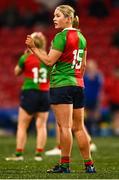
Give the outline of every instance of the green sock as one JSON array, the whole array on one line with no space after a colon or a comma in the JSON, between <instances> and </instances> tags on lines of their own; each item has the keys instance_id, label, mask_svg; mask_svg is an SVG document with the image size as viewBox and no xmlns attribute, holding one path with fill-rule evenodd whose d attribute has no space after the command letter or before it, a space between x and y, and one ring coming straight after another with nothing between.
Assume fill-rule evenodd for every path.
<instances>
[{"instance_id":1,"label":"green sock","mask_svg":"<svg viewBox=\"0 0 119 180\"><path fill-rule=\"evenodd\" d=\"M85 158L84 163L86 166L91 165L93 165L93 163L92 159L86 159Z\"/></svg>"},{"instance_id":2,"label":"green sock","mask_svg":"<svg viewBox=\"0 0 119 180\"><path fill-rule=\"evenodd\" d=\"M86 159L85 158L84 163L90 162L88 161L92 161L92 159Z\"/></svg>"},{"instance_id":3,"label":"green sock","mask_svg":"<svg viewBox=\"0 0 119 180\"><path fill-rule=\"evenodd\" d=\"M69 163L64 163L60 165L64 168L68 168L69 167Z\"/></svg>"},{"instance_id":4,"label":"green sock","mask_svg":"<svg viewBox=\"0 0 119 180\"><path fill-rule=\"evenodd\" d=\"M23 155L23 152L17 152L14 154L18 157Z\"/></svg>"},{"instance_id":5,"label":"green sock","mask_svg":"<svg viewBox=\"0 0 119 180\"><path fill-rule=\"evenodd\" d=\"M41 152L37 152L36 151L35 156L41 156L43 154Z\"/></svg>"}]
</instances>

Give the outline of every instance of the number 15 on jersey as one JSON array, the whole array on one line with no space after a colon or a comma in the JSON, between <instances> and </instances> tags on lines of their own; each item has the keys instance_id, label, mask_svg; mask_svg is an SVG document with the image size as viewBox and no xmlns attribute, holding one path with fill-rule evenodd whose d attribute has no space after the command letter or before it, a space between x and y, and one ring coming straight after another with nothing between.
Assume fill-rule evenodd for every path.
<instances>
[{"instance_id":1,"label":"number 15 on jersey","mask_svg":"<svg viewBox=\"0 0 119 180\"><path fill-rule=\"evenodd\" d=\"M85 50L81 49L76 50L76 48L73 52L73 56L74 54L71 68L74 69L75 68L76 69L80 69L81 67L82 60L82 56L84 52L84 51Z\"/></svg>"}]
</instances>

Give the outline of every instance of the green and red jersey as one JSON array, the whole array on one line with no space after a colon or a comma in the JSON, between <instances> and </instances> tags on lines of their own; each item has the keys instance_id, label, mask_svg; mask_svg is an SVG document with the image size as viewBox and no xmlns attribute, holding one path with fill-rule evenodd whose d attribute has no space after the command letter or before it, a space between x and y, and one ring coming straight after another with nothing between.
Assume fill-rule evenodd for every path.
<instances>
[{"instance_id":1,"label":"green and red jersey","mask_svg":"<svg viewBox=\"0 0 119 180\"><path fill-rule=\"evenodd\" d=\"M56 35L53 40L52 43L52 49L55 49L62 52L62 54L60 58L56 63L53 68L51 72L50 79L50 84L51 88L67 86L79 86L83 87L84 85L83 77L82 77L80 69L82 61L83 55L84 57L84 52L86 48L86 40L82 34L78 29L72 28L66 28L61 32L57 34Z\"/></svg>"},{"instance_id":2,"label":"green and red jersey","mask_svg":"<svg viewBox=\"0 0 119 180\"><path fill-rule=\"evenodd\" d=\"M39 59L33 54L25 54L21 56L18 62L19 67L22 69L23 69L24 75L24 82L22 88L23 90L36 89L34 90L48 91L49 89L49 70L48 66L47 66L43 63L39 61Z\"/></svg>"}]
</instances>

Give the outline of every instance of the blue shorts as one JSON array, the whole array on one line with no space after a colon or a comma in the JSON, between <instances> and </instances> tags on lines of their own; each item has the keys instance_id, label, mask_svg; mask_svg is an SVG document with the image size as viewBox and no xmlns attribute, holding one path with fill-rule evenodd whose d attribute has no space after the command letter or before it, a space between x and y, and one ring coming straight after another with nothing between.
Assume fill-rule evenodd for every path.
<instances>
[{"instance_id":1,"label":"blue shorts","mask_svg":"<svg viewBox=\"0 0 119 180\"><path fill-rule=\"evenodd\" d=\"M50 91L50 103L53 104L73 104L73 108L75 109L84 107L84 88L77 86L64 86L66 87L51 88Z\"/></svg>"},{"instance_id":2,"label":"blue shorts","mask_svg":"<svg viewBox=\"0 0 119 180\"><path fill-rule=\"evenodd\" d=\"M49 103L49 93L48 91L32 90L24 90L21 92L20 101L20 105L23 109L27 111L27 113L31 115L32 114L39 112L47 112L49 109L50 104Z\"/></svg>"},{"instance_id":3,"label":"blue shorts","mask_svg":"<svg viewBox=\"0 0 119 180\"><path fill-rule=\"evenodd\" d=\"M110 108L111 112L114 112L112 113L119 111L119 104L118 103L114 103L110 102Z\"/></svg>"},{"instance_id":4,"label":"blue shorts","mask_svg":"<svg viewBox=\"0 0 119 180\"><path fill-rule=\"evenodd\" d=\"M98 108L98 104L99 104L98 100L93 101L95 100L90 101L92 100L86 100L86 97L85 99L85 108L88 110L96 110Z\"/></svg>"}]
</instances>

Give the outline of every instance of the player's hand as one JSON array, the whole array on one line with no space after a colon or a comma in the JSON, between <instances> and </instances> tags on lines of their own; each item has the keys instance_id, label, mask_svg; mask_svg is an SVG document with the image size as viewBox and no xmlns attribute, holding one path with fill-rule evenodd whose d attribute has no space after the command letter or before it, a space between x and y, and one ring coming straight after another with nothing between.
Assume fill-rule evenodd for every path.
<instances>
[{"instance_id":1,"label":"player's hand","mask_svg":"<svg viewBox=\"0 0 119 180\"><path fill-rule=\"evenodd\" d=\"M30 35L27 35L27 37L25 43L28 47L29 48L35 48L36 47L33 39Z\"/></svg>"},{"instance_id":2,"label":"player's hand","mask_svg":"<svg viewBox=\"0 0 119 180\"><path fill-rule=\"evenodd\" d=\"M45 51L46 47L47 44L45 35L41 32L38 32L37 34L39 38L43 41L43 48Z\"/></svg>"}]
</instances>

